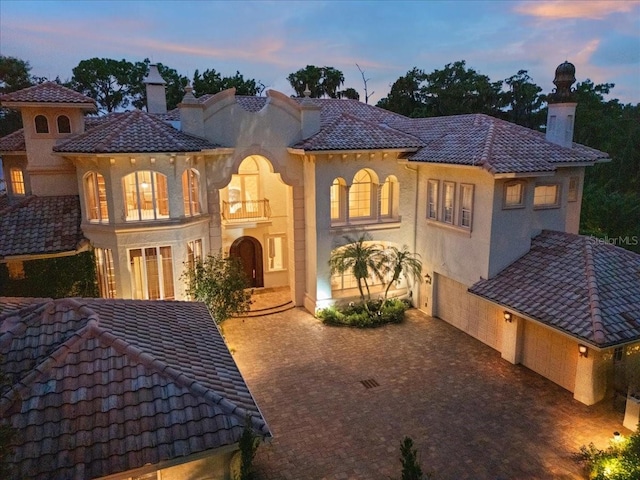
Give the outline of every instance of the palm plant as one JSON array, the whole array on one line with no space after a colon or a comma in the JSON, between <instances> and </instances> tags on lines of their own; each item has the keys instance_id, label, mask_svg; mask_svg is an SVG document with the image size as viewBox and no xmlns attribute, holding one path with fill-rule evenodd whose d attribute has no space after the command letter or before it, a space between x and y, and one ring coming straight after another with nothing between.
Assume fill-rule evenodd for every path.
<instances>
[{"instance_id":1,"label":"palm plant","mask_svg":"<svg viewBox=\"0 0 640 480\"><path fill-rule=\"evenodd\" d=\"M407 245L403 245L402 250L392 246L385 251L385 273L391 273L392 277L386 287L384 294L384 302L388 297L388 293L392 285L397 282L402 274L420 282L422 281L422 263L420 259L420 255L415 253L410 252Z\"/></svg>"},{"instance_id":2,"label":"palm plant","mask_svg":"<svg viewBox=\"0 0 640 480\"><path fill-rule=\"evenodd\" d=\"M382 281L384 268L385 258L384 251L377 245L370 242L372 238L369 234L363 233L357 238L347 235L343 237L347 244L339 248L334 249L330 257L329 263L332 275L338 273L351 272L357 282L361 300L366 306L365 297L365 289L366 291L366 300L370 300L370 294L369 285L367 280L371 275Z\"/></svg>"}]
</instances>

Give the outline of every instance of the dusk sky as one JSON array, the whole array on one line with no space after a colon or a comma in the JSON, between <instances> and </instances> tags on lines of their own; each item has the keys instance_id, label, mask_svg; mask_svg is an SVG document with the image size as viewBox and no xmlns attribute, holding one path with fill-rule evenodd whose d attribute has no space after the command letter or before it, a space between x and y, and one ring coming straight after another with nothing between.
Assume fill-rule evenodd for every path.
<instances>
[{"instance_id":1,"label":"dusk sky","mask_svg":"<svg viewBox=\"0 0 640 480\"><path fill-rule=\"evenodd\" d=\"M610 97L633 104L640 103L640 1L439 1L306 1L243 1L25 1L1 0L0 5L0 54L28 60L34 75L67 80L80 60L96 57L141 61L146 57L170 67L191 78L196 69L214 68L223 75L233 75L237 69L247 78L255 78L267 86L289 94L294 93L285 78L288 74L307 65L332 66L345 72L345 87L356 88L364 101L363 81L356 63L365 71L372 103L387 95L391 84L414 66L430 72L458 60L466 60L468 66L498 82L524 69L545 92L551 92L554 69L566 59L575 64L578 82L590 78L596 83L616 83Z\"/></svg>"}]
</instances>

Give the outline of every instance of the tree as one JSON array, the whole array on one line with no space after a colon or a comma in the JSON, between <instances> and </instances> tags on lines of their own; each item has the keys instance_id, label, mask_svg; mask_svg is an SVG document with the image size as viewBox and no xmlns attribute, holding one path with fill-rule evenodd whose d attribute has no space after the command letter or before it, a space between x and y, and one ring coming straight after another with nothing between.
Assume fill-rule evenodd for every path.
<instances>
[{"instance_id":1,"label":"tree","mask_svg":"<svg viewBox=\"0 0 640 480\"><path fill-rule=\"evenodd\" d=\"M371 92L371 94L369 94L368 89L368 82L370 79L365 77L365 73L364 72L358 64L356 62L356 66L360 72L362 77L363 81L365 96L365 104L368 104L369 98L376 92Z\"/></svg>"},{"instance_id":2,"label":"tree","mask_svg":"<svg viewBox=\"0 0 640 480\"><path fill-rule=\"evenodd\" d=\"M392 85L389 95L381 99L377 104L378 107L410 117L420 116L424 112L425 100L425 95L421 84L426 80L426 74L421 70L415 67L408 71L406 75L399 78Z\"/></svg>"},{"instance_id":3,"label":"tree","mask_svg":"<svg viewBox=\"0 0 640 480\"><path fill-rule=\"evenodd\" d=\"M133 64L123 59L119 61L105 58L92 58L87 60L82 60L72 71L73 75L69 84L71 88L95 100L101 112L110 112L126 108L132 101L131 75L134 70Z\"/></svg>"},{"instance_id":4,"label":"tree","mask_svg":"<svg viewBox=\"0 0 640 480\"><path fill-rule=\"evenodd\" d=\"M344 83L344 76L342 72L332 67L319 67L312 65L307 65L306 67L288 75L287 79L292 87L295 91L298 97L303 97L306 89L310 90L312 98L321 98L325 96L331 98L338 98L338 90Z\"/></svg>"},{"instance_id":5,"label":"tree","mask_svg":"<svg viewBox=\"0 0 640 480\"><path fill-rule=\"evenodd\" d=\"M605 450L599 450L592 442L587 446L582 446L579 453L575 455L577 461L584 464L588 471L590 479L599 480L619 480L636 479L640 478L640 429L626 438L616 432L610 442L609 447Z\"/></svg>"},{"instance_id":6,"label":"tree","mask_svg":"<svg viewBox=\"0 0 640 480\"><path fill-rule=\"evenodd\" d=\"M347 88L347 89L339 91L337 94L337 98L343 98L348 99L359 100L360 96L358 92L355 89L351 88Z\"/></svg>"},{"instance_id":7,"label":"tree","mask_svg":"<svg viewBox=\"0 0 640 480\"><path fill-rule=\"evenodd\" d=\"M208 69L200 74L199 70L195 71L192 85L196 94L199 96L206 94L214 94L230 88L236 88L236 95L243 95L252 96L261 94L264 90L265 86L261 82L254 79L246 79L238 70L233 77L222 77L221 74L214 69Z\"/></svg>"},{"instance_id":8,"label":"tree","mask_svg":"<svg viewBox=\"0 0 640 480\"><path fill-rule=\"evenodd\" d=\"M253 461L259 445L259 439L253 431L251 424L251 417L247 415L242 435L238 442L240 453L240 460L239 471L233 480L254 480L256 477L256 473L253 465Z\"/></svg>"},{"instance_id":9,"label":"tree","mask_svg":"<svg viewBox=\"0 0 640 480\"><path fill-rule=\"evenodd\" d=\"M417 451L413 447L413 440L409 437L405 437L401 443L400 451L401 451L402 476L401 480L426 480L431 477L427 474L426 478L417 459Z\"/></svg>"},{"instance_id":10,"label":"tree","mask_svg":"<svg viewBox=\"0 0 640 480\"><path fill-rule=\"evenodd\" d=\"M403 273L407 276L411 277L420 283L422 280L422 263L419 258L419 254L412 253L408 250L408 246L403 245L402 249L392 246L388 248L384 253L385 259L383 268L391 274L391 278L385 289L384 298L386 303L391 286L397 282Z\"/></svg>"},{"instance_id":11,"label":"tree","mask_svg":"<svg viewBox=\"0 0 640 480\"><path fill-rule=\"evenodd\" d=\"M329 262L331 274L338 273L342 274L346 272L351 272L356 280L360 295L361 301L365 302L365 288L367 293L366 299L370 301L370 294L369 285L367 279L371 276L375 277L381 281L383 280L383 275L384 253L377 244L371 243L371 235L364 233L357 238L347 235L343 236L347 244L335 249L331 253Z\"/></svg>"},{"instance_id":12,"label":"tree","mask_svg":"<svg viewBox=\"0 0 640 480\"><path fill-rule=\"evenodd\" d=\"M234 257L226 257L220 252L214 255L208 255L205 260L198 260L194 265L187 268L182 277L187 283L187 294L194 300L204 302L209 309L215 321L219 323L233 315L249 311L251 300L251 292L247 289L249 285L239 260Z\"/></svg>"},{"instance_id":13,"label":"tree","mask_svg":"<svg viewBox=\"0 0 640 480\"><path fill-rule=\"evenodd\" d=\"M509 90L505 94L505 103L511 107L507 112L506 119L514 123L530 128L538 130L545 122L545 113L543 109L544 97L541 93L542 89L531 81L532 80L526 70L519 70L517 74L505 79L504 82L509 86Z\"/></svg>"},{"instance_id":14,"label":"tree","mask_svg":"<svg viewBox=\"0 0 640 480\"><path fill-rule=\"evenodd\" d=\"M30 73L31 68L28 62L17 58L0 55L0 95L20 90L33 85L33 79ZM0 137L4 136L17 130L23 127L20 113L17 111L0 107Z\"/></svg>"}]
</instances>

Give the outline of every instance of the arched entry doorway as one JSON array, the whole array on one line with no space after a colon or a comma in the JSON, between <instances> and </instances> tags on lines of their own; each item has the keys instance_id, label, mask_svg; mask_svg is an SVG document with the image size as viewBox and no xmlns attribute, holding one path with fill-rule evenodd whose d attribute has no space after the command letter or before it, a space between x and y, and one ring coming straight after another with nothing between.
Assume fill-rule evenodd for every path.
<instances>
[{"instance_id":1,"label":"arched entry doorway","mask_svg":"<svg viewBox=\"0 0 640 480\"><path fill-rule=\"evenodd\" d=\"M249 282L250 287L264 287L263 264L263 253L261 244L256 238L249 236L244 236L235 240L230 247L230 256L239 258Z\"/></svg>"}]
</instances>

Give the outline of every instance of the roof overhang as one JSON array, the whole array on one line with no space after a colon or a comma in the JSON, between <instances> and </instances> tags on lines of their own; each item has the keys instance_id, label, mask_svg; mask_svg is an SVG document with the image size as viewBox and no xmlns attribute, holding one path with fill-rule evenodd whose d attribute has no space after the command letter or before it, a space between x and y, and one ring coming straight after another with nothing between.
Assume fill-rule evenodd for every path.
<instances>
[{"instance_id":1,"label":"roof overhang","mask_svg":"<svg viewBox=\"0 0 640 480\"><path fill-rule=\"evenodd\" d=\"M512 172L493 174L495 179L504 179L521 178L538 177L542 177L553 176L557 173L554 171L543 171L541 172Z\"/></svg>"},{"instance_id":2,"label":"roof overhang","mask_svg":"<svg viewBox=\"0 0 640 480\"><path fill-rule=\"evenodd\" d=\"M6 263L14 261L26 261L48 259L72 256L88 251L90 248L90 243L87 239L83 239L78 244L75 250L60 252L31 254L0 256L0 263Z\"/></svg>"},{"instance_id":3,"label":"roof overhang","mask_svg":"<svg viewBox=\"0 0 640 480\"><path fill-rule=\"evenodd\" d=\"M600 159L592 161L584 162L555 162L552 164L556 167L588 167L593 166L597 163L607 163L613 160L610 158L603 158L605 159Z\"/></svg>"},{"instance_id":4,"label":"roof overhang","mask_svg":"<svg viewBox=\"0 0 640 480\"><path fill-rule=\"evenodd\" d=\"M57 102L29 102L7 101L2 102L3 107L13 108L18 109L26 107L33 108L82 108L83 110L94 111L98 110L97 109L94 103Z\"/></svg>"},{"instance_id":5,"label":"roof overhang","mask_svg":"<svg viewBox=\"0 0 640 480\"><path fill-rule=\"evenodd\" d=\"M21 151L19 150L15 151L0 151L0 156L13 155L23 155L23 156L27 154L26 150Z\"/></svg>"},{"instance_id":6,"label":"roof overhang","mask_svg":"<svg viewBox=\"0 0 640 480\"><path fill-rule=\"evenodd\" d=\"M405 153L412 153L418 150L418 148L413 148L409 149L405 148L391 148L369 149L355 149L333 150L313 150L297 149L289 146L288 151L295 154L302 155L319 155L323 154L332 155L363 154L379 153L396 153L400 154Z\"/></svg>"}]
</instances>

